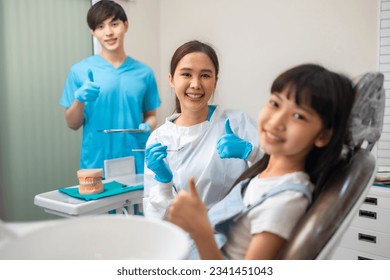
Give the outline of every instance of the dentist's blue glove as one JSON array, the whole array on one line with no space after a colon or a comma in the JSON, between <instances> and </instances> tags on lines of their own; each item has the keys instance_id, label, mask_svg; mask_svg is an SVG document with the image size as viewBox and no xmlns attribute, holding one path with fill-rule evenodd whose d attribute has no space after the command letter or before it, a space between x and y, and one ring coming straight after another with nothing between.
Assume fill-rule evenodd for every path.
<instances>
[{"instance_id":1,"label":"dentist's blue glove","mask_svg":"<svg viewBox=\"0 0 390 280\"><path fill-rule=\"evenodd\" d=\"M171 171L163 159L167 157L167 151L166 153L167 146L163 145L160 143L156 143L147 147L145 151L145 160L147 167L155 173L155 179L162 183L167 183L171 181L173 176Z\"/></svg>"},{"instance_id":2,"label":"dentist's blue glove","mask_svg":"<svg viewBox=\"0 0 390 280\"><path fill-rule=\"evenodd\" d=\"M238 158L246 160L251 152L253 147L251 143L242 139L235 135L230 126L230 121L226 120L225 126L226 134L220 137L217 143L217 148L220 158Z\"/></svg>"},{"instance_id":3,"label":"dentist's blue glove","mask_svg":"<svg viewBox=\"0 0 390 280\"><path fill-rule=\"evenodd\" d=\"M100 91L100 86L95 83L94 82L93 73L89 68L88 70L88 78L80 88L76 90L75 95L75 99L79 101L80 102L94 101L98 98Z\"/></svg>"},{"instance_id":4,"label":"dentist's blue glove","mask_svg":"<svg viewBox=\"0 0 390 280\"><path fill-rule=\"evenodd\" d=\"M138 129L145 130L147 132L151 132L151 126L147 123L141 123L138 128Z\"/></svg>"}]
</instances>

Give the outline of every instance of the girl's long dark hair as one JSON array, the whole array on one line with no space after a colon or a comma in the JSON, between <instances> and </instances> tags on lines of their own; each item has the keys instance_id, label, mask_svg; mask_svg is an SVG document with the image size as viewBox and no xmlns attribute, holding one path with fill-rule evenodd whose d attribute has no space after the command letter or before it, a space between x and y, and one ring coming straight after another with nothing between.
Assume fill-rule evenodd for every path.
<instances>
[{"instance_id":1,"label":"girl's long dark hair","mask_svg":"<svg viewBox=\"0 0 390 280\"><path fill-rule=\"evenodd\" d=\"M351 80L343 75L332 72L319 65L313 64L304 64L288 70L278 76L273 83L271 87L271 94L275 93L279 93L288 88L288 96L294 96L297 104L304 103L310 106L321 118L323 123L324 129L329 129L333 132L330 142L324 147L320 148L314 147L307 156L305 164L305 170L309 175L312 182L315 186L314 197L319 193L324 182L334 166L341 162L341 152L344 144L349 136L347 127L351 110L355 96L355 92ZM234 185L243 179L255 177L267 167L270 156L265 153L264 157L257 162L243 173L236 181Z\"/></svg>"}]
</instances>

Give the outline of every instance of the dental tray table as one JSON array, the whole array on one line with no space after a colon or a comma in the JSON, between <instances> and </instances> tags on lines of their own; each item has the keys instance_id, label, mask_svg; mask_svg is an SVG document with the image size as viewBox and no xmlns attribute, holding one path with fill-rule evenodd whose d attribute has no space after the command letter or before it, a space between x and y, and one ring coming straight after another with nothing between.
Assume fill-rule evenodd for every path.
<instances>
[{"instance_id":1,"label":"dental tray table","mask_svg":"<svg viewBox=\"0 0 390 280\"><path fill-rule=\"evenodd\" d=\"M128 192L95 200L88 201L75 198L60 192L59 190L55 190L36 195L34 199L34 204L40 207L42 207L45 212L64 217L73 217L89 215L105 214L114 212L118 214L138 214L139 208L142 208L143 190L137 190ZM128 186L136 186L143 185L143 174L134 174L122 177L115 178L115 181ZM106 183L114 179L110 179L102 182ZM76 188L79 186L73 186L69 188Z\"/></svg>"}]
</instances>

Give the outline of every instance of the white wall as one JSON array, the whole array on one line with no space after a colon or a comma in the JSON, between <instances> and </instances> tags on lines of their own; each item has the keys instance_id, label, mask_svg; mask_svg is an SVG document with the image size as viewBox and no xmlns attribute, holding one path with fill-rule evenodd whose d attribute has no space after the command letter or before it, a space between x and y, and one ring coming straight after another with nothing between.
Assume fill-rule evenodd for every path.
<instances>
[{"instance_id":1,"label":"white wall","mask_svg":"<svg viewBox=\"0 0 390 280\"><path fill-rule=\"evenodd\" d=\"M137 59L150 66L154 70L158 85L161 81L160 56L160 0L114 0L123 7L127 15L129 23L129 29L125 38L125 49L128 55L132 56L133 58Z\"/></svg>"},{"instance_id":2,"label":"white wall","mask_svg":"<svg viewBox=\"0 0 390 280\"><path fill-rule=\"evenodd\" d=\"M255 118L268 97L270 85L278 73L297 64L309 62L320 63L333 70L342 72L352 77L367 71L378 70L378 58L379 0L243 0L237 1L215 0L135 0L126 3L130 20L134 25L130 26L130 55L141 58L155 69L163 102L162 107L159 111L160 122L173 111L174 98L167 81L170 59L175 49L181 44L189 40L196 39L210 43L215 47L219 55L221 67L220 78L216 94L215 102L226 108L240 109L249 113ZM140 13L134 9L142 7L149 10ZM122 4L127 1L117 0ZM160 49L157 56L155 50ZM159 28L154 30L159 23Z\"/></svg>"},{"instance_id":3,"label":"white wall","mask_svg":"<svg viewBox=\"0 0 390 280\"><path fill-rule=\"evenodd\" d=\"M160 0L117 0L117 2L122 5L126 11L129 22L129 29L125 39L126 50L128 54L152 67L158 80L160 79L160 28L159 30L160 22Z\"/></svg>"}]
</instances>

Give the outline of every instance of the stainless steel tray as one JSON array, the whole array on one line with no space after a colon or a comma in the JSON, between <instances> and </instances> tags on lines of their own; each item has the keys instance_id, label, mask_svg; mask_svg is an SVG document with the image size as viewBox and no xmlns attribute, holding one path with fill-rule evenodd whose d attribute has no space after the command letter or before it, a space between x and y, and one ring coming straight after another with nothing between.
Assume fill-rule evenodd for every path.
<instances>
[{"instance_id":1,"label":"stainless steel tray","mask_svg":"<svg viewBox=\"0 0 390 280\"><path fill-rule=\"evenodd\" d=\"M107 133L146 133L147 131L148 130L136 129L107 129L103 130L97 130L98 132Z\"/></svg>"}]
</instances>

